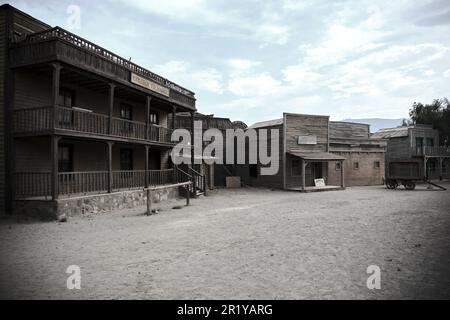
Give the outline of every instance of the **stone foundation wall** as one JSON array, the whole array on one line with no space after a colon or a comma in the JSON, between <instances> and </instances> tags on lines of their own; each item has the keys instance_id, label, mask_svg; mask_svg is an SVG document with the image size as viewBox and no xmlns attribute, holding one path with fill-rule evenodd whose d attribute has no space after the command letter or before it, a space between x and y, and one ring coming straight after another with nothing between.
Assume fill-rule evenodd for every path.
<instances>
[{"instance_id":1,"label":"stone foundation wall","mask_svg":"<svg viewBox=\"0 0 450 320\"><path fill-rule=\"evenodd\" d=\"M43 220L56 220L63 215L70 217L85 215L108 213L116 210L129 209L144 206L146 206L147 200L146 192L139 190L133 191L125 191L108 194L94 195L79 197L60 199L56 201L39 201L35 200L25 201L14 201L14 214L30 216ZM178 188L172 188L170 189L160 190L152 192L152 202L156 203L176 198L179 196Z\"/></svg>"}]
</instances>

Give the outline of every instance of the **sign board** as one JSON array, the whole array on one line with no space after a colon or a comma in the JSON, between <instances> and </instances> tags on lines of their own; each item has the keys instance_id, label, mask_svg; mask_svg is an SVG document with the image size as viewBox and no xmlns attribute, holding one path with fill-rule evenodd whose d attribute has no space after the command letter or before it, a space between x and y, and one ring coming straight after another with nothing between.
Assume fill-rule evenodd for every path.
<instances>
[{"instance_id":1,"label":"sign board","mask_svg":"<svg viewBox=\"0 0 450 320\"><path fill-rule=\"evenodd\" d=\"M317 136L299 136L298 139L298 144L301 145L317 145Z\"/></svg>"},{"instance_id":2,"label":"sign board","mask_svg":"<svg viewBox=\"0 0 450 320\"><path fill-rule=\"evenodd\" d=\"M131 79L130 81L135 84L155 92L162 95L169 97L170 95L170 89L155 83L154 82L150 80L140 76L134 73L131 73Z\"/></svg>"},{"instance_id":3,"label":"sign board","mask_svg":"<svg viewBox=\"0 0 450 320\"><path fill-rule=\"evenodd\" d=\"M324 187L326 186L325 181L323 178L321 179L315 179L315 186L318 187Z\"/></svg>"}]
</instances>

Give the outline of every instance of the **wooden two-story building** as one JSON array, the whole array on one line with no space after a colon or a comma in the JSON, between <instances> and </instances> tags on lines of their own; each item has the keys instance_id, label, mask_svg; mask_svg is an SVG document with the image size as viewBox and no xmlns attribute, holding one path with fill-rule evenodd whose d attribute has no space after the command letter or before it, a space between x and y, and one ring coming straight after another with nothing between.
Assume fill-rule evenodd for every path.
<instances>
[{"instance_id":1,"label":"wooden two-story building","mask_svg":"<svg viewBox=\"0 0 450 320\"><path fill-rule=\"evenodd\" d=\"M196 112L193 119L190 113L186 112L181 112L176 114L175 128L180 129L184 129L191 131L193 127L193 120L201 124L202 129L200 133L202 134L211 129L219 130L223 136L223 140L219 141L215 141L221 148L221 159L215 155L215 164L211 165L206 165L203 160L203 165L196 165L195 167L199 173L205 176L207 184L205 187L213 190L216 186L221 187L226 186L226 177L235 176L235 164L226 164L226 130L236 130L240 129L244 130L248 128L244 122L240 121L232 121L228 118L203 114ZM203 147L206 147L210 143L207 141L203 141ZM201 155L195 155L195 157L204 159ZM172 121L172 113L169 116L169 121ZM188 170L185 165L185 170L189 172L190 170Z\"/></svg>"},{"instance_id":2,"label":"wooden two-story building","mask_svg":"<svg viewBox=\"0 0 450 320\"><path fill-rule=\"evenodd\" d=\"M375 138L388 140L386 156L386 175L392 175L397 168L392 167L400 163L411 164L410 168L415 168L414 172L408 172L408 174L412 174L424 180L435 180L450 179L450 147L440 145L439 132L430 125L416 124L415 125L381 129L372 136Z\"/></svg>"},{"instance_id":3,"label":"wooden two-story building","mask_svg":"<svg viewBox=\"0 0 450 320\"><path fill-rule=\"evenodd\" d=\"M68 211L84 212L126 207L143 202L142 188L146 186L167 184L188 180L190 176L174 168L169 160L172 147L171 134L175 126L176 112L186 112L194 117L196 99L193 92L60 27L52 27L8 5L2 5L0 9L0 147L0 203L2 209L10 211L31 207L53 212ZM168 114L173 114L169 123Z\"/></svg>"}]
</instances>

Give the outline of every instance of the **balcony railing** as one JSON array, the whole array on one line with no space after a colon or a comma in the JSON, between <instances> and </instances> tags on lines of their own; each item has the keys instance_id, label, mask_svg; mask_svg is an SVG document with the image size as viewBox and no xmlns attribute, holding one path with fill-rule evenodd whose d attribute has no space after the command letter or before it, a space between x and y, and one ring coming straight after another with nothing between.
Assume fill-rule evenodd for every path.
<instances>
[{"instance_id":1,"label":"balcony railing","mask_svg":"<svg viewBox=\"0 0 450 320\"><path fill-rule=\"evenodd\" d=\"M147 173L148 186L158 186L191 181L191 176L187 175L185 177L172 169L167 170L131 171L112 171L112 191L118 191L140 189L147 186L146 175ZM91 172L76 172L58 173L58 195L65 196L95 194L104 193L108 192L109 186L109 171L93 171ZM39 198L43 198L47 199L51 198L51 172L19 172L15 174L15 199Z\"/></svg>"},{"instance_id":2,"label":"balcony railing","mask_svg":"<svg viewBox=\"0 0 450 320\"><path fill-rule=\"evenodd\" d=\"M441 147L413 147L411 150L412 156L442 156L450 156L450 147L445 147L439 146Z\"/></svg>"},{"instance_id":3,"label":"balcony railing","mask_svg":"<svg viewBox=\"0 0 450 320\"><path fill-rule=\"evenodd\" d=\"M130 79L130 72L135 73L160 85L170 89L170 98L190 107L195 107L195 96L193 92L169 80L107 50L93 43L59 27L55 27L41 32L29 34L23 39L16 41L12 47L11 61L12 65L21 65L61 59L69 63L105 74L128 83Z\"/></svg>"},{"instance_id":4,"label":"balcony railing","mask_svg":"<svg viewBox=\"0 0 450 320\"><path fill-rule=\"evenodd\" d=\"M17 134L37 134L47 132L56 129L80 133L84 133L93 135L108 136L159 143L171 144L172 129L152 125L147 126L145 122L132 121L119 118L111 118L111 129L109 126L109 116L92 112L86 110L75 108L56 107L55 122L54 119L54 107L39 107L35 108L19 109L14 111L14 132Z\"/></svg>"}]
</instances>

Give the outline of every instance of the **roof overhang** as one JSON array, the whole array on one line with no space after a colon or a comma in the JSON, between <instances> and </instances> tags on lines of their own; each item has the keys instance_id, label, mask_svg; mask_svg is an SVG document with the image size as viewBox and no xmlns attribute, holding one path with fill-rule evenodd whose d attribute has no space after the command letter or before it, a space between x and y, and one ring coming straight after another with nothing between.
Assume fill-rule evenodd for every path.
<instances>
[{"instance_id":1,"label":"roof overhang","mask_svg":"<svg viewBox=\"0 0 450 320\"><path fill-rule=\"evenodd\" d=\"M291 151L287 153L293 156L301 158L304 160L311 161L341 161L346 160L346 158L332 153L324 152L296 152Z\"/></svg>"}]
</instances>

